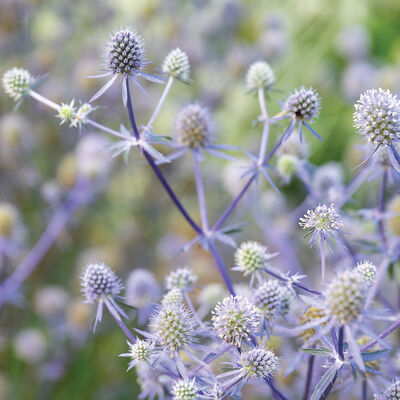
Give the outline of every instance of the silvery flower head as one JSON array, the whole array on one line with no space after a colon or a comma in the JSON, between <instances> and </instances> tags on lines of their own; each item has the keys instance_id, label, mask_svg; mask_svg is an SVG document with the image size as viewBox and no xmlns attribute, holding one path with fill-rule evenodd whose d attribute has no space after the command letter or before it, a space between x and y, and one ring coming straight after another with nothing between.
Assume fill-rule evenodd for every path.
<instances>
[{"instance_id":1,"label":"silvery flower head","mask_svg":"<svg viewBox=\"0 0 400 400\"><path fill-rule=\"evenodd\" d=\"M188 57L186 53L179 48L176 48L169 53L165 58L162 66L162 70L164 73L181 80L186 81L188 80L190 72L190 66Z\"/></svg>"},{"instance_id":2,"label":"silvery flower head","mask_svg":"<svg viewBox=\"0 0 400 400\"><path fill-rule=\"evenodd\" d=\"M369 261L362 261L364 262L360 262L355 266L354 270L358 273L359 273L362 278L367 285L369 287L373 285L375 283L377 270L376 266L374 265Z\"/></svg>"},{"instance_id":3,"label":"silvery flower head","mask_svg":"<svg viewBox=\"0 0 400 400\"><path fill-rule=\"evenodd\" d=\"M4 73L2 80L3 87L7 95L9 95L13 100L18 101L24 96L28 93L33 82L33 78L27 70L19 68L14 67Z\"/></svg>"},{"instance_id":4,"label":"silvery flower head","mask_svg":"<svg viewBox=\"0 0 400 400\"><path fill-rule=\"evenodd\" d=\"M329 162L317 168L313 176L312 184L312 188L316 195L318 199L333 199L340 193L340 189L343 183L343 170L342 166L338 163L334 162Z\"/></svg>"},{"instance_id":5,"label":"silvery flower head","mask_svg":"<svg viewBox=\"0 0 400 400\"><path fill-rule=\"evenodd\" d=\"M66 103L62 103L58 112L57 116L60 120L60 125L62 125L65 123L69 123L70 125L68 126L76 126L78 122L75 118L76 113L75 100L73 99L70 104Z\"/></svg>"},{"instance_id":6,"label":"silvery flower head","mask_svg":"<svg viewBox=\"0 0 400 400\"><path fill-rule=\"evenodd\" d=\"M344 325L352 322L360 316L364 308L364 304L366 297L366 285L363 279L359 273L353 270L346 270L336 275L327 287L325 295L325 303L328 314L339 324Z\"/></svg>"},{"instance_id":7,"label":"silvery flower head","mask_svg":"<svg viewBox=\"0 0 400 400\"><path fill-rule=\"evenodd\" d=\"M183 296L182 289L175 287L167 292L162 299L161 304L165 307L175 306L179 306L183 304Z\"/></svg>"},{"instance_id":8,"label":"silvery flower head","mask_svg":"<svg viewBox=\"0 0 400 400\"><path fill-rule=\"evenodd\" d=\"M153 317L151 324L152 330L156 338L157 344L169 351L172 354L177 351L182 350L185 346L194 342L195 340L194 331L196 324L191 312L183 304L182 306L175 305L171 306L162 306Z\"/></svg>"},{"instance_id":9,"label":"silvery flower head","mask_svg":"<svg viewBox=\"0 0 400 400\"><path fill-rule=\"evenodd\" d=\"M329 207L324 204L320 204L312 210L308 210L306 214L301 218L299 220L299 225L304 229L310 231L307 235L311 234L310 244L313 245L318 237L325 241L328 236L332 236L344 225L341 218L333 204L332 203Z\"/></svg>"},{"instance_id":10,"label":"silvery flower head","mask_svg":"<svg viewBox=\"0 0 400 400\"><path fill-rule=\"evenodd\" d=\"M284 109L288 114L291 120L291 122L284 134L285 138L289 137L294 130L296 126L298 126L300 141L302 141L302 128L303 124L313 135L322 140L322 138L312 129L310 125L313 121L314 118L318 117L321 106L321 101L317 92L312 88L301 87L300 89L296 89L287 99L284 105Z\"/></svg>"},{"instance_id":11,"label":"silvery flower head","mask_svg":"<svg viewBox=\"0 0 400 400\"><path fill-rule=\"evenodd\" d=\"M262 89L265 90L271 88L275 82L275 75L273 70L269 64L263 61L257 61L250 65L247 71L246 78L246 82L248 90L251 91Z\"/></svg>"},{"instance_id":12,"label":"silvery flower head","mask_svg":"<svg viewBox=\"0 0 400 400\"><path fill-rule=\"evenodd\" d=\"M147 364L151 362L152 358L154 355L154 343L148 340L137 339L135 343L128 342L129 352L127 353L120 354L121 357L129 357L131 360L128 366L128 371L134 367L139 363L143 363Z\"/></svg>"},{"instance_id":13,"label":"silvery flower head","mask_svg":"<svg viewBox=\"0 0 400 400\"><path fill-rule=\"evenodd\" d=\"M400 156L392 142L400 141L400 103L396 95L394 95L389 91L380 88L368 90L361 95L358 101L355 105L355 111L353 116L354 124L360 134L366 137L368 141L372 143L375 147L369 158L380 148L385 149L391 163L396 170L400 172Z\"/></svg>"},{"instance_id":14,"label":"silvery flower head","mask_svg":"<svg viewBox=\"0 0 400 400\"><path fill-rule=\"evenodd\" d=\"M192 380L187 379L183 379L176 382L172 388L172 390L173 400L195 400L199 397L197 395L199 391L199 389L195 382L195 381L194 377Z\"/></svg>"},{"instance_id":15,"label":"silvery flower head","mask_svg":"<svg viewBox=\"0 0 400 400\"><path fill-rule=\"evenodd\" d=\"M281 286L278 280L270 280L266 281L255 290L254 295L254 303L264 315L267 320L271 319L276 313L278 311L281 304Z\"/></svg>"},{"instance_id":16,"label":"silvery flower head","mask_svg":"<svg viewBox=\"0 0 400 400\"><path fill-rule=\"evenodd\" d=\"M230 344L240 347L243 340L247 340L250 336L256 332L260 322L260 315L257 308L248 298L240 296L230 296L225 298L220 302L216 306L212 313L213 327L219 338Z\"/></svg>"},{"instance_id":17,"label":"silvery flower head","mask_svg":"<svg viewBox=\"0 0 400 400\"><path fill-rule=\"evenodd\" d=\"M248 241L242 243L237 249L234 256L235 260L235 266L231 269L243 272L244 276L251 275L253 281L253 276L257 276L259 279L259 275L263 268L268 266L268 261L277 255L278 253L267 253L267 247L257 242L253 241Z\"/></svg>"},{"instance_id":18,"label":"silvery flower head","mask_svg":"<svg viewBox=\"0 0 400 400\"><path fill-rule=\"evenodd\" d=\"M213 124L208 109L197 103L190 103L180 110L176 118L175 127L176 140L180 146L187 146L191 148L196 148L203 147L210 142L213 132Z\"/></svg>"},{"instance_id":19,"label":"silvery flower head","mask_svg":"<svg viewBox=\"0 0 400 400\"><path fill-rule=\"evenodd\" d=\"M191 288L198 278L196 274L190 268L184 267L171 272L166 278L165 282L165 286L167 290L171 290L175 288L182 289L187 289Z\"/></svg>"},{"instance_id":20,"label":"silvery flower head","mask_svg":"<svg viewBox=\"0 0 400 400\"><path fill-rule=\"evenodd\" d=\"M374 398L376 400L399 400L400 398L400 380L396 380L386 389L382 395L375 395Z\"/></svg>"},{"instance_id":21,"label":"silvery flower head","mask_svg":"<svg viewBox=\"0 0 400 400\"><path fill-rule=\"evenodd\" d=\"M110 36L110 40L106 44L104 50L104 67L107 72L91 78L100 78L108 76L112 76L111 80L104 85L91 99L90 102L94 101L107 91L117 79L118 77L125 78L122 87L122 96L125 105L127 101L127 85L129 79L144 92L144 90L138 82L136 78L139 76L157 83L163 83L162 79L156 76L143 72L143 68L149 63L144 55L145 51L143 41L140 35L133 29L129 27L116 31Z\"/></svg>"}]
</instances>

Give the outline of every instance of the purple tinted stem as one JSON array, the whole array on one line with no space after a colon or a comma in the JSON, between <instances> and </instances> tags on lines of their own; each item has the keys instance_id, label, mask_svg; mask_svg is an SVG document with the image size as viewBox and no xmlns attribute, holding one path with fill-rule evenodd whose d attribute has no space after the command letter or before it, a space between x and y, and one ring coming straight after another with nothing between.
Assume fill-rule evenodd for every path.
<instances>
[{"instance_id":1,"label":"purple tinted stem","mask_svg":"<svg viewBox=\"0 0 400 400\"><path fill-rule=\"evenodd\" d=\"M389 335L395 330L400 327L400 319L391 325L383 332L378 336L382 339L383 339ZM376 340L372 340L372 341L361 347L360 350L362 353L367 351L373 347L378 343Z\"/></svg>"},{"instance_id":2,"label":"purple tinted stem","mask_svg":"<svg viewBox=\"0 0 400 400\"><path fill-rule=\"evenodd\" d=\"M181 203L168 183L160 169L156 164L151 156L143 149L143 154L159 180L168 194L175 205L187 221L191 226L197 233L202 234L201 228L195 223ZM127 79L124 81L127 87L127 108L130 121L136 139L139 139L140 135L136 123L133 110L132 105L128 81Z\"/></svg>"},{"instance_id":3,"label":"purple tinted stem","mask_svg":"<svg viewBox=\"0 0 400 400\"><path fill-rule=\"evenodd\" d=\"M338 354L341 361L345 360L344 359L344 328L342 325L339 329L338 338Z\"/></svg>"},{"instance_id":4,"label":"purple tinted stem","mask_svg":"<svg viewBox=\"0 0 400 400\"><path fill-rule=\"evenodd\" d=\"M203 181L197 155L195 152L192 152L193 159L193 163L195 179L196 186L200 213L202 225L202 231L207 232L209 227L208 224L208 219L206 202L205 197Z\"/></svg>"},{"instance_id":5,"label":"purple tinted stem","mask_svg":"<svg viewBox=\"0 0 400 400\"><path fill-rule=\"evenodd\" d=\"M385 206L385 195L387 183L388 173L387 168L383 168L381 183L379 196L378 209L378 214L379 218L378 225L378 229L382 247L385 251L387 248L387 243L385 234L384 229L383 218L383 214Z\"/></svg>"},{"instance_id":6,"label":"purple tinted stem","mask_svg":"<svg viewBox=\"0 0 400 400\"><path fill-rule=\"evenodd\" d=\"M136 341L136 339L132 332L129 329L122 320L120 316L113 306L113 305L107 301L105 302L107 307L107 308L117 324L121 329L133 345Z\"/></svg>"},{"instance_id":7,"label":"purple tinted stem","mask_svg":"<svg viewBox=\"0 0 400 400\"><path fill-rule=\"evenodd\" d=\"M314 365L315 357L314 355L309 355L308 365L307 372L306 382L303 396L302 400L308 400L310 392L312 379L313 373L313 369Z\"/></svg>"}]
</instances>

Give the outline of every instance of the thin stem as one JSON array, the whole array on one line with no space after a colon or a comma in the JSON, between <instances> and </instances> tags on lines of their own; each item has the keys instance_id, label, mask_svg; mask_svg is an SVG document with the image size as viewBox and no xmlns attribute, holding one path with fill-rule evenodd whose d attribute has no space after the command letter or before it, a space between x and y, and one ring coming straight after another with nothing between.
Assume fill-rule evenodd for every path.
<instances>
[{"instance_id":1,"label":"thin stem","mask_svg":"<svg viewBox=\"0 0 400 400\"><path fill-rule=\"evenodd\" d=\"M325 242L323 237L321 235L320 242L320 247L321 267L321 274L322 288L324 291L326 284L326 261L325 246Z\"/></svg>"},{"instance_id":2,"label":"thin stem","mask_svg":"<svg viewBox=\"0 0 400 400\"><path fill-rule=\"evenodd\" d=\"M285 134L284 132L280 138L279 140L275 145L273 149L269 152L264 161L264 162L268 162L273 156L275 153L279 148L282 145Z\"/></svg>"},{"instance_id":3,"label":"thin stem","mask_svg":"<svg viewBox=\"0 0 400 400\"><path fill-rule=\"evenodd\" d=\"M379 338L383 339L389 335L398 328L400 327L400 318L399 320L395 322L391 325L383 332L379 335ZM360 348L360 352L362 353L367 351L373 347L378 343L376 340L373 340L371 341Z\"/></svg>"},{"instance_id":4,"label":"thin stem","mask_svg":"<svg viewBox=\"0 0 400 400\"><path fill-rule=\"evenodd\" d=\"M215 353L211 356L206 359L203 360L203 362L205 362L208 364L215 360L224 354L229 350L230 350L232 346L230 345L225 345L227 346L223 347L222 348L219 352ZM203 366L205 365L201 364L199 365L191 371L188 373L189 377L196 376L201 369L205 367Z\"/></svg>"},{"instance_id":5,"label":"thin stem","mask_svg":"<svg viewBox=\"0 0 400 400\"><path fill-rule=\"evenodd\" d=\"M261 115L263 120L263 129L262 136L259 153L258 162L259 165L263 165L268 144L269 137L270 123L266 105L265 98L264 89L260 88L258 91L258 97L261 111Z\"/></svg>"},{"instance_id":6,"label":"thin stem","mask_svg":"<svg viewBox=\"0 0 400 400\"><path fill-rule=\"evenodd\" d=\"M342 325L339 329L338 338L338 352L339 358L342 362L344 359L344 328Z\"/></svg>"},{"instance_id":7,"label":"thin stem","mask_svg":"<svg viewBox=\"0 0 400 400\"><path fill-rule=\"evenodd\" d=\"M367 380L364 378L362 382L362 400L367 400Z\"/></svg>"},{"instance_id":8,"label":"thin stem","mask_svg":"<svg viewBox=\"0 0 400 400\"><path fill-rule=\"evenodd\" d=\"M160 169L156 164L151 156L143 149L143 154L155 173L161 183L175 205L187 221L197 233L202 234L202 230L193 220L187 212L181 203L168 183ZM139 140L140 136L136 123L133 110L132 105L128 80L124 80L127 87L127 105L128 113L132 129L137 140Z\"/></svg>"},{"instance_id":9,"label":"thin stem","mask_svg":"<svg viewBox=\"0 0 400 400\"><path fill-rule=\"evenodd\" d=\"M233 284L231 278L230 278L225 265L219 252L215 244L211 238L208 243L209 243L209 247L211 254L228 290L234 297L235 295L235 290L234 292Z\"/></svg>"},{"instance_id":10,"label":"thin stem","mask_svg":"<svg viewBox=\"0 0 400 400\"><path fill-rule=\"evenodd\" d=\"M387 248L387 242L384 230L383 216L385 205L385 195L387 183L388 176L388 172L387 168L384 167L382 172L382 176L379 196L378 209L378 229L382 247L386 252Z\"/></svg>"},{"instance_id":11,"label":"thin stem","mask_svg":"<svg viewBox=\"0 0 400 400\"><path fill-rule=\"evenodd\" d=\"M192 152L193 160L194 172L198 199L200 214L201 217L202 229L204 233L208 232L209 227L208 222L207 208L206 203L204 189L203 181L200 168L199 166L197 154L194 152Z\"/></svg>"},{"instance_id":12,"label":"thin stem","mask_svg":"<svg viewBox=\"0 0 400 400\"><path fill-rule=\"evenodd\" d=\"M315 357L314 355L309 355L308 365L307 370L307 374L306 381L303 398L301 399L305 400L308 400L311 388L311 384L312 380Z\"/></svg>"},{"instance_id":13,"label":"thin stem","mask_svg":"<svg viewBox=\"0 0 400 400\"><path fill-rule=\"evenodd\" d=\"M390 259L386 257L385 257L379 265L374 285L370 288L367 294L365 305L365 309L368 309L369 306L374 299L377 292L382 281L386 274L388 266L390 265Z\"/></svg>"},{"instance_id":14,"label":"thin stem","mask_svg":"<svg viewBox=\"0 0 400 400\"><path fill-rule=\"evenodd\" d=\"M149 121L147 125L148 128L152 127L152 126L162 107L171 88L174 78L170 76L164 90L160 99Z\"/></svg>"},{"instance_id":15,"label":"thin stem","mask_svg":"<svg viewBox=\"0 0 400 400\"><path fill-rule=\"evenodd\" d=\"M56 103L50 100L36 92L32 90L30 90L28 94L33 98L45 105L57 111L61 110L60 109L60 106Z\"/></svg>"},{"instance_id":16,"label":"thin stem","mask_svg":"<svg viewBox=\"0 0 400 400\"><path fill-rule=\"evenodd\" d=\"M194 307L192 302L187 291L188 290L183 290L183 294L187 304L194 317L199 325L199 326L203 327L204 325L204 324L201 318Z\"/></svg>"},{"instance_id":17,"label":"thin stem","mask_svg":"<svg viewBox=\"0 0 400 400\"><path fill-rule=\"evenodd\" d=\"M13 293L15 293L40 263L44 256L52 246L78 207L87 199L83 196L75 188L71 193L67 200L55 214L44 232L38 241L28 254L23 261L5 281L4 281L0 287L0 307L8 300Z\"/></svg>"},{"instance_id":18,"label":"thin stem","mask_svg":"<svg viewBox=\"0 0 400 400\"><path fill-rule=\"evenodd\" d=\"M330 383L320 399L321 400L326 400L328 397L332 389L333 388L338 376L338 372L336 372L336 373L331 383Z\"/></svg>"},{"instance_id":19,"label":"thin stem","mask_svg":"<svg viewBox=\"0 0 400 400\"><path fill-rule=\"evenodd\" d=\"M136 342L136 339L132 332L129 329L122 320L119 314L115 309L112 304L109 303L109 301L105 301L107 308L118 325L132 344Z\"/></svg>"}]
</instances>

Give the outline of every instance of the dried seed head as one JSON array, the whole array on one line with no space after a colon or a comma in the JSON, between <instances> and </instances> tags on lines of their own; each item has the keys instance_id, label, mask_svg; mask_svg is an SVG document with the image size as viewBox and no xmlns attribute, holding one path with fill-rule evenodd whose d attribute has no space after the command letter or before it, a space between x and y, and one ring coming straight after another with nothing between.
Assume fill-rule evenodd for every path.
<instances>
[{"instance_id":1,"label":"dried seed head","mask_svg":"<svg viewBox=\"0 0 400 400\"><path fill-rule=\"evenodd\" d=\"M390 91L379 88L368 90L361 95L358 101L355 105L355 111L353 116L354 126L358 129L359 133L366 136L368 141L376 145L381 145L386 146L391 144L392 140L400 140L400 103L396 95L392 95Z\"/></svg>"},{"instance_id":2,"label":"dried seed head","mask_svg":"<svg viewBox=\"0 0 400 400\"><path fill-rule=\"evenodd\" d=\"M133 75L141 70L145 64L144 59L144 45L142 39L138 33L130 28L125 28L125 29L115 32L111 38L106 44L105 49L105 68L113 74L123 75L127 77Z\"/></svg>"},{"instance_id":3,"label":"dried seed head","mask_svg":"<svg viewBox=\"0 0 400 400\"><path fill-rule=\"evenodd\" d=\"M290 113L294 119L301 120L306 120L307 122L311 122L313 118L317 117L319 113L320 109L320 99L318 93L312 88L306 88L302 87L299 89L295 89L294 93L289 96L283 108Z\"/></svg>"},{"instance_id":4,"label":"dried seed head","mask_svg":"<svg viewBox=\"0 0 400 400\"><path fill-rule=\"evenodd\" d=\"M248 351L243 352L240 357L241 373L243 377L246 381L253 379L262 378L260 379L268 378L277 373L279 366L279 358L275 355L273 351L268 349L262 348L255 348Z\"/></svg>"},{"instance_id":5,"label":"dried seed head","mask_svg":"<svg viewBox=\"0 0 400 400\"><path fill-rule=\"evenodd\" d=\"M14 67L4 73L2 81L4 90L5 90L6 94L16 101L20 100L29 90L33 82L33 79L31 75L27 70L19 68Z\"/></svg>"},{"instance_id":6,"label":"dried seed head","mask_svg":"<svg viewBox=\"0 0 400 400\"><path fill-rule=\"evenodd\" d=\"M332 318L333 318L339 323L343 325L351 322L358 318L363 310L366 293L366 285L363 279L359 273L353 270L347 270L337 274L328 286L326 290L325 299L327 311Z\"/></svg>"},{"instance_id":7,"label":"dried seed head","mask_svg":"<svg viewBox=\"0 0 400 400\"><path fill-rule=\"evenodd\" d=\"M173 400L195 400L198 398L197 394L199 390L199 389L195 383L194 379L191 380L187 379L183 379L181 380L176 382L172 388Z\"/></svg>"},{"instance_id":8,"label":"dried seed head","mask_svg":"<svg viewBox=\"0 0 400 400\"><path fill-rule=\"evenodd\" d=\"M81 283L82 289L87 301L91 303L108 297L118 295L123 289L123 285L121 281L111 268L110 268L104 264L90 264L85 269L81 277Z\"/></svg>"},{"instance_id":9,"label":"dried seed head","mask_svg":"<svg viewBox=\"0 0 400 400\"><path fill-rule=\"evenodd\" d=\"M175 48L177 49L171 51L165 58L162 67L163 72L172 76L179 79L186 80L189 78L190 66L187 54L179 48Z\"/></svg>"},{"instance_id":10,"label":"dried seed head","mask_svg":"<svg viewBox=\"0 0 400 400\"><path fill-rule=\"evenodd\" d=\"M362 278L369 288L371 286L375 283L377 269L375 265L374 265L369 261L365 261L358 263L354 269L357 273L359 273Z\"/></svg>"},{"instance_id":11,"label":"dried seed head","mask_svg":"<svg viewBox=\"0 0 400 400\"><path fill-rule=\"evenodd\" d=\"M176 138L179 145L195 148L201 147L206 145L210 142L213 130L213 126L208 109L197 103L189 104L180 110L177 117L175 125Z\"/></svg>"},{"instance_id":12,"label":"dried seed head","mask_svg":"<svg viewBox=\"0 0 400 400\"><path fill-rule=\"evenodd\" d=\"M197 276L190 268L184 267L171 272L166 278L165 285L167 290L171 290L175 288L182 289L186 289L192 286L197 280Z\"/></svg>"},{"instance_id":13,"label":"dried seed head","mask_svg":"<svg viewBox=\"0 0 400 400\"><path fill-rule=\"evenodd\" d=\"M250 65L247 71L246 78L246 82L248 90L269 89L275 82L275 76L274 72L269 64L263 61L257 61Z\"/></svg>"},{"instance_id":14,"label":"dried seed head","mask_svg":"<svg viewBox=\"0 0 400 400\"><path fill-rule=\"evenodd\" d=\"M242 340L246 340L250 335L254 334L258 327L260 322L260 316L257 308L248 298L240 296L232 296L224 298L221 302L219 302L212 313L213 326L219 337L227 343L240 347Z\"/></svg>"}]
</instances>

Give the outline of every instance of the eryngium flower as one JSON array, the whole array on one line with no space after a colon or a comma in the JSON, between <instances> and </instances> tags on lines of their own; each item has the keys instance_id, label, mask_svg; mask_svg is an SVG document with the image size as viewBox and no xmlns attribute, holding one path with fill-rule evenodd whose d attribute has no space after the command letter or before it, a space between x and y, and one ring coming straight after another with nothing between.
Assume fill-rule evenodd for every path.
<instances>
[{"instance_id":1,"label":"eryngium flower","mask_svg":"<svg viewBox=\"0 0 400 400\"><path fill-rule=\"evenodd\" d=\"M273 351L265 348L254 348L254 349L241 353L239 364L240 364L240 373L244 380L247 381L258 378L261 379L270 377L278 371L279 367L279 358L275 355Z\"/></svg>"},{"instance_id":2,"label":"eryngium flower","mask_svg":"<svg viewBox=\"0 0 400 400\"><path fill-rule=\"evenodd\" d=\"M104 264L90 264L85 269L81 277L81 283L82 289L87 301L92 303L101 299L118 295L123 289L123 285L121 281L111 268L110 268Z\"/></svg>"},{"instance_id":3,"label":"eryngium flower","mask_svg":"<svg viewBox=\"0 0 400 400\"><path fill-rule=\"evenodd\" d=\"M264 314L266 319L271 319L276 313L279 309L281 304L281 287L280 283L276 280L269 280L260 285L254 293L254 298L253 296L254 303L260 310Z\"/></svg>"},{"instance_id":4,"label":"eryngium flower","mask_svg":"<svg viewBox=\"0 0 400 400\"><path fill-rule=\"evenodd\" d=\"M188 80L190 71L190 66L187 54L179 48L176 48L169 53L165 58L162 66L162 70L165 74L169 74L173 77L183 80Z\"/></svg>"},{"instance_id":5,"label":"eryngium flower","mask_svg":"<svg viewBox=\"0 0 400 400\"><path fill-rule=\"evenodd\" d=\"M144 65L144 48L143 41L136 31L129 28L115 32L109 41L106 43L104 55L105 61L105 68L113 74L120 74L126 76L130 76L140 71Z\"/></svg>"},{"instance_id":6,"label":"eryngium flower","mask_svg":"<svg viewBox=\"0 0 400 400\"><path fill-rule=\"evenodd\" d=\"M257 61L250 65L247 71L246 78L247 89L251 91L261 89L267 89L271 87L275 82L275 76L274 72L269 64L263 61Z\"/></svg>"},{"instance_id":7,"label":"eryngium flower","mask_svg":"<svg viewBox=\"0 0 400 400\"><path fill-rule=\"evenodd\" d=\"M328 286L326 290L325 298L326 308L329 315L337 322L342 325L349 323L357 319L363 310L366 294L366 285L360 274L353 270L347 270L337 274Z\"/></svg>"},{"instance_id":8,"label":"eryngium flower","mask_svg":"<svg viewBox=\"0 0 400 400\"><path fill-rule=\"evenodd\" d=\"M195 322L193 317L189 310L185 306L181 305L182 306L171 306L161 307L152 319L151 327L156 337L157 343L166 348L171 353L181 350L188 344L192 343L194 340L194 336Z\"/></svg>"},{"instance_id":9,"label":"eryngium flower","mask_svg":"<svg viewBox=\"0 0 400 400\"><path fill-rule=\"evenodd\" d=\"M183 297L182 290L178 288L174 288L165 294L161 302L162 305L166 307L171 306L179 306L183 304Z\"/></svg>"},{"instance_id":10,"label":"eryngium flower","mask_svg":"<svg viewBox=\"0 0 400 400\"><path fill-rule=\"evenodd\" d=\"M235 257L235 266L232 270L237 270L243 272L244 276L256 273L260 271L267 265L267 261L276 256L278 253L271 254L267 253L267 248L259 243L254 241L246 241L248 242L243 242L240 246L235 252L234 259Z\"/></svg>"},{"instance_id":11,"label":"eryngium flower","mask_svg":"<svg viewBox=\"0 0 400 400\"><path fill-rule=\"evenodd\" d=\"M382 395L376 395L374 396L375 400L399 400L400 398L400 380L397 380L391 384L385 391Z\"/></svg>"},{"instance_id":12,"label":"eryngium flower","mask_svg":"<svg viewBox=\"0 0 400 400\"><path fill-rule=\"evenodd\" d=\"M175 124L176 139L179 145L184 146L188 146L192 148L198 148L207 145L210 141L213 130L213 126L208 109L197 103L187 105L179 111Z\"/></svg>"},{"instance_id":13,"label":"eryngium flower","mask_svg":"<svg viewBox=\"0 0 400 400\"><path fill-rule=\"evenodd\" d=\"M303 121L312 122L313 118L317 117L319 113L320 109L320 99L318 93L312 88L306 88L302 87L299 89L295 89L294 93L290 94L284 106L284 109L291 114L292 118Z\"/></svg>"},{"instance_id":14,"label":"eryngium flower","mask_svg":"<svg viewBox=\"0 0 400 400\"><path fill-rule=\"evenodd\" d=\"M257 308L248 298L240 296L232 296L224 298L221 302L219 302L212 313L213 328L217 333L219 338L230 344L240 347L242 340L248 339L248 337L256 332L260 322L260 316Z\"/></svg>"},{"instance_id":15,"label":"eryngium flower","mask_svg":"<svg viewBox=\"0 0 400 400\"><path fill-rule=\"evenodd\" d=\"M128 368L128 372L132 368L139 363L149 363L153 355L154 345L151 341L138 339L134 344L128 342L129 348L129 353L119 354L123 357L127 357L131 358Z\"/></svg>"},{"instance_id":16,"label":"eryngium flower","mask_svg":"<svg viewBox=\"0 0 400 400\"><path fill-rule=\"evenodd\" d=\"M159 298L161 290L155 278L152 273L147 270L143 269L137 269L131 272L126 282L126 300L128 304L132 306L137 308L141 308L150 304L148 303L155 302Z\"/></svg>"},{"instance_id":17,"label":"eryngium flower","mask_svg":"<svg viewBox=\"0 0 400 400\"><path fill-rule=\"evenodd\" d=\"M197 275L190 269L186 267L184 267L171 272L166 278L165 285L167 290L171 290L175 288L182 289L187 289L191 287L195 283L197 279Z\"/></svg>"},{"instance_id":18,"label":"eryngium flower","mask_svg":"<svg viewBox=\"0 0 400 400\"><path fill-rule=\"evenodd\" d=\"M79 122L75 118L76 111L76 107L74 105L75 100L73 99L70 104L64 103L62 103L60 107L59 112L57 116L60 120L60 125L62 125L69 122L71 127L72 126L77 126L75 125Z\"/></svg>"},{"instance_id":19,"label":"eryngium flower","mask_svg":"<svg viewBox=\"0 0 400 400\"><path fill-rule=\"evenodd\" d=\"M2 79L2 83L6 94L16 101L20 100L29 90L33 82L33 79L31 75L27 70L15 67L5 72Z\"/></svg>"},{"instance_id":20,"label":"eryngium flower","mask_svg":"<svg viewBox=\"0 0 400 400\"><path fill-rule=\"evenodd\" d=\"M194 377L192 380L187 379L183 379L175 383L172 389L173 399L174 400L196 400L199 389L195 383Z\"/></svg>"},{"instance_id":21,"label":"eryngium flower","mask_svg":"<svg viewBox=\"0 0 400 400\"><path fill-rule=\"evenodd\" d=\"M390 145L392 141L400 139L400 104L397 96L392 95L390 91L379 88L368 90L361 95L358 101L355 105L355 112L353 116L354 123L360 134L365 135L369 141L378 146L385 146Z\"/></svg>"},{"instance_id":22,"label":"eryngium flower","mask_svg":"<svg viewBox=\"0 0 400 400\"><path fill-rule=\"evenodd\" d=\"M369 261L362 261L364 262L360 262L355 266L354 270L358 273L359 273L362 278L369 288L371 286L375 283L377 269L375 265L374 265Z\"/></svg>"},{"instance_id":23,"label":"eryngium flower","mask_svg":"<svg viewBox=\"0 0 400 400\"><path fill-rule=\"evenodd\" d=\"M329 207L324 204L320 204L312 210L308 210L306 214L300 219L299 225L304 229L308 229L311 231L308 233L312 234L310 242L314 244L316 239L318 235L324 239L328 236L333 234L340 229L343 225L341 218L333 204L332 203Z\"/></svg>"}]
</instances>

